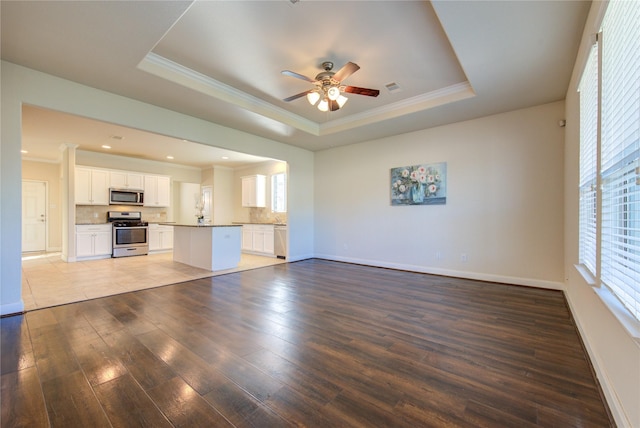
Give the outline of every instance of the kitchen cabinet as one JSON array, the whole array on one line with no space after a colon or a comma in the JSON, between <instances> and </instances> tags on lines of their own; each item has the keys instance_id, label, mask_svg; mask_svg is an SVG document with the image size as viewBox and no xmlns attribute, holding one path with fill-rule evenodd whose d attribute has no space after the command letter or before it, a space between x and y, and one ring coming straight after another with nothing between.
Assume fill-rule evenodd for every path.
<instances>
[{"instance_id":1,"label":"kitchen cabinet","mask_svg":"<svg viewBox=\"0 0 640 428\"><path fill-rule=\"evenodd\" d=\"M76 255L78 258L85 257L98 257L111 256L112 250L112 228L111 224L103 224L99 225L76 225Z\"/></svg>"},{"instance_id":2,"label":"kitchen cabinet","mask_svg":"<svg viewBox=\"0 0 640 428\"><path fill-rule=\"evenodd\" d=\"M241 178L242 182L242 207L266 207L266 176L262 175L252 175L250 176L245 176Z\"/></svg>"},{"instance_id":3,"label":"kitchen cabinet","mask_svg":"<svg viewBox=\"0 0 640 428\"><path fill-rule=\"evenodd\" d=\"M242 250L245 252L271 256L275 255L274 248L274 225L269 225L245 224L242 231Z\"/></svg>"},{"instance_id":4,"label":"kitchen cabinet","mask_svg":"<svg viewBox=\"0 0 640 428\"><path fill-rule=\"evenodd\" d=\"M173 247L173 227L171 226L155 224L149 224L149 251L156 251L171 250Z\"/></svg>"},{"instance_id":5,"label":"kitchen cabinet","mask_svg":"<svg viewBox=\"0 0 640 428\"><path fill-rule=\"evenodd\" d=\"M110 171L110 187L120 189L144 189L144 175L142 174L132 173L124 171Z\"/></svg>"},{"instance_id":6,"label":"kitchen cabinet","mask_svg":"<svg viewBox=\"0 0 640 428\"><path fill-rule=\"evenodd\" d=\"M109 205L109 172L105 170L82 167L75 167L75 205Z\"/></svg>"},{"instance_id":7,"label":"kitchen cabinet","mask_svg":"<svg viewBox=\"0 0 640 428\"><path fill-rule=\"evenodd\" d=\"M166 176L144 175L144 206L155 207L170 207L170 177Z\"/></svg>"}]
</instances>

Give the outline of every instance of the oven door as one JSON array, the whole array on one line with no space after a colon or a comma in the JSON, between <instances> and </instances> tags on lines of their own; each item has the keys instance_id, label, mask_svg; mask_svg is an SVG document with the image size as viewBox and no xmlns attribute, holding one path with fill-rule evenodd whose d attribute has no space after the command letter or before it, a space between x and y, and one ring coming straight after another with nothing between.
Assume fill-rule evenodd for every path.
<instances>
[{"instance_id":1,"label":"oven door","mask_svg":"<svg viewBox=\"0 0 640 428\"><path fill-rule=\"evenodd\" d=\"M113 257L119 257L137 255L143 255L148 253L148 226L124 227L113 226Z\"/></svg>"}]
</instances>

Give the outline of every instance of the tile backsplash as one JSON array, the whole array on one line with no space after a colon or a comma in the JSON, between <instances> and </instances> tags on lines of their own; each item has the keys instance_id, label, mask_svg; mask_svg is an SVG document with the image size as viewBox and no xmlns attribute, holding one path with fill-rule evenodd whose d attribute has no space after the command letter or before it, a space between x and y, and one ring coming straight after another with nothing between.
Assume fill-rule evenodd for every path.
<instances>
[{"instance_id":1,"label":"tile backsplash","mask_svg":"<svg viewBox=\"0 0 640 428\"><path fill-rule=\"evenodd\" d=\"M274 213L268 208L249 208L249 223L287 223L287 213Z\"/></svg>"},{"instance_id":2,"label":"tile backsplash","mask_svg":"<svg viewBox=\"0 0 640 428\"><path fill-rule=\"evenodd\" d=\"M112 205L106 206L88 205L76 205L76 224L99 224L107 222L107 211L141 211L143 220L151 223L155 223L168 221L168 217L167 212L168 208L164 207L159 208L151 207L126 206Z\"/></svg>"}]
</instances>

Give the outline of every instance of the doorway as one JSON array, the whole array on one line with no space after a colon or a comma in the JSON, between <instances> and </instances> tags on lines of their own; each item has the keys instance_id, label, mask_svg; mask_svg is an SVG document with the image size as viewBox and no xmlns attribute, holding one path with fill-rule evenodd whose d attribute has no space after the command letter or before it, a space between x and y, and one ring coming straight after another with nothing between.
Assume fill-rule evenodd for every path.
<instances>
[{"instance_id":1,"label":"doorway","mask_svg":"<svg viewBox=\"0 0 640 428\"><path fill-rule=\"evenodd\" d=\"M46 210L47 204L47 183L43 181L39 181L23 180L22 185L22 252L42 252L46 251L47 222L47 214Z\"/></svg>"}]
</instances>

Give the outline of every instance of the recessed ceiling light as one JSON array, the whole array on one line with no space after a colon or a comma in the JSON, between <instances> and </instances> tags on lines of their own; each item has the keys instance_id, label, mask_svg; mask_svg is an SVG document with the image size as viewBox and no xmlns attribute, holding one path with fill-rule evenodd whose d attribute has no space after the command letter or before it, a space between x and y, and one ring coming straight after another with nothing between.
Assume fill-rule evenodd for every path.
<instances>
[{"instance_id":1,"label":"recessed ceiling light","mask_svg":"<svg viewBox=\"0 0 640 428\"><path fill-rule=\"evenodd\" d=\"M23 154L27 154L28 152L28 150L23 150L25 149L21 150L22 155Z\"/></svg>"},{"instance_id":2,"label":"recessed ceiling light","mask_svg":"<svg viewBox=\"0 0 640 428\"><path fill-rule=\"evenodd\" d=\"M170 155L167 155L166 158L172 160L174 159L174 157Z\"/></svg>"},{"instance_id":3,"label":"recessed ceiling light","mask_svg":"<svg viewBox=\"0 0 640 428\"><path fill-rule=\"evenodd\" d=\"M101 147L105 149L111 149L111 146L107 145L102 145Z\"/></svg>"},{"instance_id":4,"label":"recessed ceiling light","mask_svg":"<svg viewBox=\"0 0 640 428\"><path fill-rule=\"evenodd\" d=\"M222 159L225 160L229 159L229 157L227 156L222 156Z\"/></svg>"}]
</instances>

